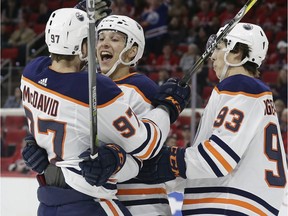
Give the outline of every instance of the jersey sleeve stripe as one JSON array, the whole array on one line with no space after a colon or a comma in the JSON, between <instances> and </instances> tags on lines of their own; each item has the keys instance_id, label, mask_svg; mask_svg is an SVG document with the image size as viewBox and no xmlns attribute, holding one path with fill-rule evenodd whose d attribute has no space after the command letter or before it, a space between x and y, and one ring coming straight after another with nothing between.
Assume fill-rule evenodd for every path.
<instances>
[{"instance_id":1,"label":"jersey sleeve stripe","mask_svg":"<svg viewBox=\"0 0 288 216\"><path fill-rule=\"evenodd\" d=\"M224 94L233 96L241 94L242 95L244 95L248 97L259 98L265 95L272 95L272 92L264 92L257 94L252 94L241 91L235 92L222 90L221 92L217 87L213 88L216 90L218 94Z\"/></svg>"},{"instance_id":2,"label":"jersey sleeve stripe","mask_svg":"<svg viewBox=\"0 0 288 216\"><path fill-rule=\"evenodd\" d=\"M109 101L103 104L99 105L97 105L97 108L102 108L107 106L113 103L119 98L125 94L122 92L115 97Z\"/></svg>"},{"instance_id":3,"label":"jersey sleeve stripe","mask_svg":"<svg viewBox=\"0 0 288 216\"><path fill-rule=\"evenodd\" d=\"M101 201L105 202L107 205L110 211L112 212L113 216L119 216L119 213L118 215L119 211L116 210L116 209L111 202L105 199L101 199Z\"/></svg>"},{"instance_id":4,"label":"jersey sleeve stripe","mask_svg":"<svg viewBox=\"0 0 288 216\"><path fill-rule=\"evenodd\" d=\"M72 102L85 107L89 107L89 104L87 104L83 102L70 97L64 95L54 91L46 88L34 82L23 76L22 75L22 79L32 85L42 90L50 93L56 95L61 98Z\"/></svg>"},{"instance_id":5,"label":"jersey sleeve stripe","mask_svg":"<svg viewBox=\"0 0 288 216\"><path fill-rule=\"evenodd\" d=\"M204 144L205 148L210 151L214 156L222 165L226 170L228 173L232 172L233 168L232 167L224 158L211 144L209 141L205 141Z\"/></svg>"},{"instance_id":6,"label":"jersey sleeve stripe","mask_svg":"<svg viewBox=\"0 0 288 216\"><path fill-rule=\"evenodd\" d=\"M219 146L227 153L238 163L240 161L240 157L224 142L218 137L216 135L212 135L210 138L210 140L211 140L217 144Z\"/></svg>"},{"instance_id":7,"label":"jersey sleeve stripe","mask_svg":"<svg viewBox=\"0 0 288 216\"><path fill-rule=\"evenodd\" d=\"M142 151L143 151L143 150L148 144L151 139L151 128L149 124L144 123L144 125L146 128L147 134L147 138L143 144L139 147L131 152L130 153L131 155L135 155L134 156Z\"/></svg>"},{"instance_id":8,"label":"jersey sleeve stripe","mask_svg":"<svg viewBox=\"0 0 288 216\"><path fill-rule=\"evenodd\" d=\"M229 204L239 206L250 210L257 214L257 215L266 216L265 212L261 211L260 209L253 205L247 202L239 200L234 199L222 198L214 198L214 197L212 198L192 199L188 199L183 201L183 205L208 203Z\"/></svg>"},{"instance_id":9,"label":"jersey sleeve stripe","mask_svg":"<svg viewBox=\"0 0 288 216\"><path fill-rule=\"evenodd\" d=\"M211 158L204 149L201 143L198 147L199 152L204 159L208 164L217 177L221 177L224 176L220 170Z\"/></svg>"},{"instance_id":10,"label":"jersey sleeve stripe","mask_svg":"<svg viewBox=\"0 0 288 216\"><path fill-rule=\"evenodd\" d=\"M166 190L163 188L144 188L140 189L118 189L117 195L140 195L147 194L145 195L154 194L167 194Z\"/></svg>"},{"instance_id":11,"label":"jersey sleeve stripe","mask_svg":"<svg viewBox=\"0 0 288 216\"><path fill-rule=\"evenodd\" d=\"M227 197L227 194L231 194L243 197L251 200L259 204L275 215L277 215L279 211L272 206L264 200L261 198L247 191L242 190L237 188L227 187L196 187L192 188L185 188L185 194L208 194L208 197L210 193L220 193L224 194L225 197Z\"/></svg>"},{"instance_id":12,"label":"jersey sleeve stripe","mask_svg":"<svg viewBox=\"0 0 288 216\"><path fill-rule=\"evenodd\" d=\"M158 133L157 129L156 128L156 127L152 121L147 120L143 120L144 123L150 122L153 127L154 131L154 136L151 142L151 144L149 144L148 150L143 154L139 156L137 156L137 158L142 159L146 159L150 157L148 156L151 156L152 151L156 148Z\"/></svg>"}]
</instances>

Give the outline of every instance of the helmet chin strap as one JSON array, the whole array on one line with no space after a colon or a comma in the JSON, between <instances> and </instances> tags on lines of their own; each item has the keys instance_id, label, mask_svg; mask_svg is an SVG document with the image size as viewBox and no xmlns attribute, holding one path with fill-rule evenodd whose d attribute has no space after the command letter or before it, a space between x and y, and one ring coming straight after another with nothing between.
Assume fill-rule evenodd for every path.
<instances>
[{"instance_id":1,"label":"helmet chin strap","mask_svg":"<svg viewBox=\"0 0 288 216\"><path fill-rule=\"evenodd\" d=\"M234 67L240 66L244 64L249 60L248 57L245 57L241 62L234 64L228 62L227 57L227 56L231 50L226 48L224 48L223 51L226 51L224 55L224 60L225 64L222 70L220 77L220 82L226 77L228 68L229 66Z\"/></svg>"},{"instance_id":2,"label":"helmet chin strap","mask_svg":"<svg viewBox=\"0 0 288 216\"><path fill-rule=\"evenodd\" d=\"M124 62L122 59L122 57L123 53L127 51L127 50L131 48L129 47L125 47L127 48L124 48L121 52L119 56L119 58L114 64L110 70L105 74L104 75L108 77L114 73L116 68L120 63L124 65L130 65L132 61L128 62Z\"/></svg>"}]
</instances>

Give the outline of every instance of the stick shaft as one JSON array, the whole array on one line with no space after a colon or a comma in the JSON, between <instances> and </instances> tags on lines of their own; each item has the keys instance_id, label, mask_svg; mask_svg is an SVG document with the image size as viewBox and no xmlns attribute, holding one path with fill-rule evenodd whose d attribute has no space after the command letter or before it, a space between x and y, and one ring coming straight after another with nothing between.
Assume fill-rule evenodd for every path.
<instances>
[{"instance_id":1,"label":"stick shaft","mask_svg":"<svg viewBox=\"0 0 288 216\"><path fill-rule=\"evenodd\" d=\"M95 33L95 0L87 0L86 3L87 12L89 20L88 39L88 64L89 96L89 105L90 121L90 125L91 147L91 155L95 155L97 152L98 145L97 132L97 101L96 80L96 69L95 48L95 40L96 42Z\"/></svg>"},{"instance_id":2,"label":"stick shaft","mask_svg":"<svg viewBox=\"0 0 288 216\"><path fill-rule=\"evenodd\" d=\"M205 51L198 59L194 64L189 70L188 72L184 74L184 76L181 81L183 83L188 83L193 75L209 57L212 52L215 48L218 43L233 29L236 24L240 22L240 21L244 16L251 8L257 1L258 0L248 0L246 3L235 16L228 24L222 32L217 36L215 40Z\"/></svg>"}]
</instances>

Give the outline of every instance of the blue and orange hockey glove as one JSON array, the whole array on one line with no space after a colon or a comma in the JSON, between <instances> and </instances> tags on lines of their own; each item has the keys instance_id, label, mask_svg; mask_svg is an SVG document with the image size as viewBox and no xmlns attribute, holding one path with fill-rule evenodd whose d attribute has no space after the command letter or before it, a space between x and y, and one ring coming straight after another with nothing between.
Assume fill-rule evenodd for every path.
<instances>
[{"instance_id":1,"label":"blue and orange hockey glove","mask_svg":"<svg viewBox=\"0 0 288 216\"><path fill-rule=\"evenodd\" d=\"M185 153L185 148L163 146L161 150L154 158L147 160L143 161L143 166L136 178L137 178L144 183L149 184L154 184L163 183L168 181L173 180L177 177L181 177L186 179L186 164L184 159Z\"/></svg>"},{"instance_id":2,"label":"blue and orange hockey glove","mask_svg":"<svg viewBox=\"0 0 288 216\"><path fill-rule=\"evenodd\" d=\"M82 175L89 184L99 186L105 184L112 175L117 173L122 168L125 163L126 159L126 152L119 146L115 144L105 144L100 146L98 150L98 155L95 159L90 157L91 152L88 150L82 153L79 157L84 159L84 161L79 163L81 169Z\"/></svg>"},{"instance_id":3,"label":"blue and orange hockey glove","mask_svg":"<svg viewBox=\"0 0 288 216\"><path fill-rule=\"evenodd\" d=\"M171 124L175 122L180 114L189 102L190 98L191 91L189 85L185 84L184 86L180 85L180 79L170 78L167 82L160 86L158 91L154 97L152 101L153 106L157 107L157 106L161 105L165 107L169 110L170 120Z\"/></svg>"}]
</instances>

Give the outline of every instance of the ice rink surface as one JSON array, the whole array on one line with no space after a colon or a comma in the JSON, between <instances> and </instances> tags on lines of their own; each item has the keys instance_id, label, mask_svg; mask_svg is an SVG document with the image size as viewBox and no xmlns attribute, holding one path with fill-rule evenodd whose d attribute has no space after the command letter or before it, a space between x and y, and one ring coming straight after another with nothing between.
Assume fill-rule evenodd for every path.
<instances>
[{"instance_id":1,"label":"ice rink surface","mask_svg":"<svg viewBox=\"0 0 288 216\"><path fill-rule=\"evenodd\" d=\"M1 177L0 179L1 183L0 187L1 195L0 202L1 216L37 216L37 212L38 202L36 194L38 183L35 178L30 178L8 177ZM169 195L169 200L173 214L175 216L180 216L182 215L180 211L182 204L183 195L178 193L174 193ZM279 216L288 216L288 193L287 191L283 207L283 211L280 212Z\"/></svg>"}]
</instances>

